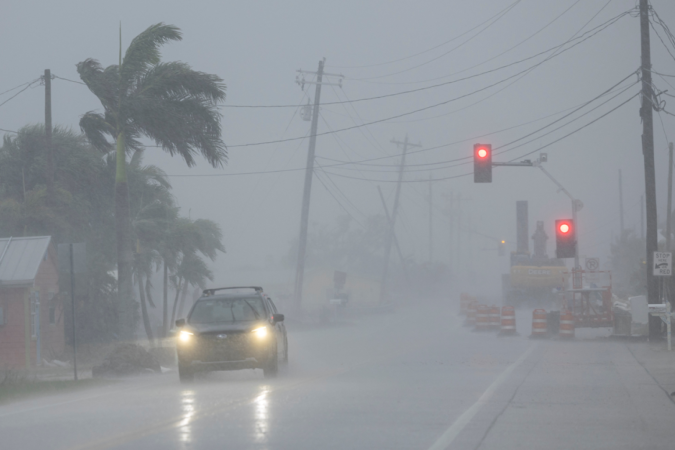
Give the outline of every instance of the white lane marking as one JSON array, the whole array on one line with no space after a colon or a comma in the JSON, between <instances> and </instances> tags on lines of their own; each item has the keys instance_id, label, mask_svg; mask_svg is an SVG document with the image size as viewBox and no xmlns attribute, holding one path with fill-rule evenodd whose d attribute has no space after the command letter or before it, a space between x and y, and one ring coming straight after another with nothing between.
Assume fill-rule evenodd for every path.
<instances>
[{"instance_id":1,"label":"white lane marking","mask_svg":"<svg viewBox=\"0 0 675 450\"><path fill-rule=\"evenodd\" d=\"M500 374L484 392L478 400L457 419L428 450L444 450L452 443L471 420L488 401L496 390L522 362L523 363L536 347L536 343L523 353L519 358Z\"/></svg>"}]
</instances>

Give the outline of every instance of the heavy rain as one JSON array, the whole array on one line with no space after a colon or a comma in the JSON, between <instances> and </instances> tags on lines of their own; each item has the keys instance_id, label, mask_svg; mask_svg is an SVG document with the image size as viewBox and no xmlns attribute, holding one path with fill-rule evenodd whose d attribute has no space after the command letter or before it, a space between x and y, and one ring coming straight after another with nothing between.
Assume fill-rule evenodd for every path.
<instances>
[{"instance_id":1,"label":"heavy rain","mask_svg":"<svg viewBox=\"0 0 675 450\"><path fill-rule=\"evenodd\" d=\"M673 181L675 122L675 3L667 0L604 0L352 1L175 1L63 2L6 0L0 7L0 423L0 449L577 449L675 449L675 356L670 327L675 314Z\"/></svg>"}]
</instances>

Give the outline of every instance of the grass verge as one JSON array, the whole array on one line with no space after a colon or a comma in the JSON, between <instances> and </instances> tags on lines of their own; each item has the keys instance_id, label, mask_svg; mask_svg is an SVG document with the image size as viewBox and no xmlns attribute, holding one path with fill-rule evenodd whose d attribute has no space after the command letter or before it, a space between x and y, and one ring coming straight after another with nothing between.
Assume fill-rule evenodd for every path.
<instances>
[{"instance_id":1,"label":"grass verge","mask_svg":"<svg viewBox=\"0 0 675 450\"><path fill-rule=\"evenodd\" d=\"M68 392L101 385L110 384L109 380L94 379L70 380L49 380L29 379L19 374L13 373L0 374L0 405L11 402L27 398L46 395Z\"/></svg>"}]
</instances>

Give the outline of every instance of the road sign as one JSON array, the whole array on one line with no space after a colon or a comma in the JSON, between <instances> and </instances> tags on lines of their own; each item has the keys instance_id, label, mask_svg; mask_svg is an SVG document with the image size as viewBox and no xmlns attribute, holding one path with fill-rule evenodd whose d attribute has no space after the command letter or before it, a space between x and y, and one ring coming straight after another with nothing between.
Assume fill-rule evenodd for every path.
<instances>
[{"instance_id":1,"label":"road sign","mask_svg":"<svg viewBox=\"0 0 675 450\"><path fill-rule=\"evenodd\" d=\"M599 269L600 261L599 263L599 258L595 257L591 258L586 258L585 262L585 266L587 270L591 271L595 271Z\"/></svg>"},{"instance_id":2,"label":"road sign","mask_svg":"<svg viewBox=\"0 0 675 450\"><path fill-rule=\"evenodd\" d=\"M668 252L653 252L653 276L672 276L672 253Z\"/></svg>"}]
</instances>

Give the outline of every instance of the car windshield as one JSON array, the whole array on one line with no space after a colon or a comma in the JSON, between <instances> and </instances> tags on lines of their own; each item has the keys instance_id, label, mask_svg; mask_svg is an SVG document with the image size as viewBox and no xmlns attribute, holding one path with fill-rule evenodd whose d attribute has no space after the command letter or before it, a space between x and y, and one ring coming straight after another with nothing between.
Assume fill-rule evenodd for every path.
<instances>
[{"instance_id":1,"label":"car windshield","mask_svg":"<svg viewBox=\"0 0 675 450\"><path fill-rule=\"evenodd\" d=\"M262 299L255 296L248 296L246 297L236 297L213 299L204 299L197 302L188 320L189 323L198 324L203 324L229 322L250 321L258 320L266 315Z\"/></svg>"}]
</instances>

